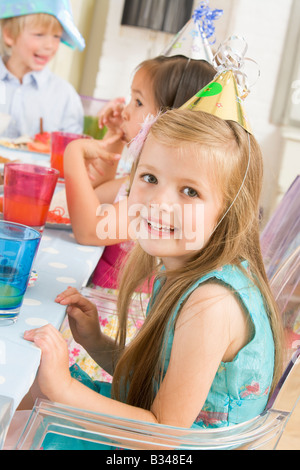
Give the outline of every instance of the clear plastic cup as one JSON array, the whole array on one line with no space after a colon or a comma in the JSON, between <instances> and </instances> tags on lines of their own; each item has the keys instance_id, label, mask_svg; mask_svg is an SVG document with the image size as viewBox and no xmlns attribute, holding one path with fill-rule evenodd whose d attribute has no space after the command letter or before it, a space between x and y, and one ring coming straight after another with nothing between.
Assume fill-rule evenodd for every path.
<instances>
[{"instance_id":1,"label":"clear plastic cup","mask_svg":"<svg viewBox=\"0 0 300 470\"><path fill-rule=\"evenodd\" d=\"M31 270L38 248L41 237L39 232L29 227L4 221L0 221L0 326L6 326L12 324L17 321L23 300L31 274Z\"/></svg>"}]
</instances>

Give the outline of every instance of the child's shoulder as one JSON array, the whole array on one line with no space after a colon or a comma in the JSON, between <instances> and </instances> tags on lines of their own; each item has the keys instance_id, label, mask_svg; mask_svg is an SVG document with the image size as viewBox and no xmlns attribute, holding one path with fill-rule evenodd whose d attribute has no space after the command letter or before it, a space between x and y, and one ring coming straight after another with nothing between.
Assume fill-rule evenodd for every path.
<instances>
[{"instance_id":1,"label":"child's shoulder","mask_svg":"<svg viewBox=\"0 0 300 470\"><path fill-rule=\"evenodd\" d=\"M203 284L212 283L215 285L214 289L218 289L218 285L222 284L222 285L234 290L238 289L242 287L252 287L253 283L251 279L251 274L248 262L243 260L240 264L227 264L213 270L209 271L203 275L198 278L191 286L187 293L190 293Z\"/></svg>"},{"instance_id":2,"label":"child's shoulder","mask_svg":"<svg viewBox=\"0 0 300 470\"><path fill-rule=\"evenodd\" d=\"M216 318L223 313L228 313L227 317L233 319L241 318L241 313L244 318L246 313L255 323L258 317L263 320L265 308L263 297L260 290L253 280L248 262L244 261L237 265L229 264L210 272L203 276L188 289L186 291L178 302L176 310L177 313L181 310L185 311L189 309L194 309L199 312L210 312L211 316L215 312Z\"/></svg>"},{"instance_id":3,"label":"child's shoulder","mask_svg":"<svg viewBox=\"0 0 300 470\"><path fill-rule=\"evenodd\" d=\"M234 299L234 304L241 303L245 304L247 310L249 299L254 297L260 300L260 292L252 280L248 263L244 261L238 265L228 264L209 272L202 276L187 289L179 300L176 311L180 310L183 305L191 305L194 303L205 305L211 302L217 303L222 302L225 304L231 305Z\"/></svg>"},{"instance_id":4,"label":"child's shoulder","mask_svg":"<svg viewBox=\"0 0 300 470\"><path fill-rule=\"evenodd\" d=\"M222 305L222 311L227 310L226 306L228 307L228 311L233 311L240 312L240 305L236 298L233 291L225 284L219 282L215 277L206 282L201 283L194 288L188 296L182 310L187 310L195 307L199 311L213 311L220 312L220 305Z\"/></svg>"},{"instance_id":5,"label":"child's shoulder","mask_svg":"<svg viewBox=\"0 0 300 470\"><path fill-rule=\"evenodd\" d=\"M202 333L206 337L201 340L207 342L209 348L210 341L219 338L221 343L227 335L227 341L225 350L226 352L222 360L231 360L237 353L247 342L252 333L248 319L248 315L232 291L231 291L221 284L213 281L208 283L202 284L193 291L183 306L178 317L176 324L176 328L192 327L192 329ZM233 349L230 343L234 344Z\"/></svg>"}]
</instances>

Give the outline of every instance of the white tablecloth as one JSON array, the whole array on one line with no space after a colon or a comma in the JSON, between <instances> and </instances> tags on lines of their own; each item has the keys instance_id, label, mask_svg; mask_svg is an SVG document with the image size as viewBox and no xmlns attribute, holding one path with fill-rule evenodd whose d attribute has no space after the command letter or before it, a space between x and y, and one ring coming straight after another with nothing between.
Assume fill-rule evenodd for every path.
<instances>
[{"instance_id":1,"label":"white tablecloth","mask_svg":"<svg viewBox=\"0 0 300 470\"><path fill-rule=\"evenodd\" d=\"M66 308L54 302L55 297L70 285L79 289L86 284L102 253L103 249L99 247L90 247L77 244L71 231L47 229L44 232L33 268L37 274L37 280L27 289L19 317L16 323L10 326L0 326L0 394L14 399L14 409L15 409L29 389L35 377L40 362L40 350L23 339L24 331L51 323L57 328L62 324Z\"/></svg>"},{"instance_id":2,"label":"white tablecloth","mask_svg":"<svg viewBox=\"0 0 300 470\"><path fill-rule=\"evenodd\" d=\"M85 285L96 266L103 252L103 248L78 245L71 230L67 229L61 229L45 228L33 268L37 273L37 281L27 289L18 321L13 325L4 327L0 325L0 394L13 399L13 412L28 391L35 377L40 361L40 350L23 339L24 331L51 323L57 328L61 326L65 313L65 308L54 302L55 297L69 286L80 288ZM0 146L0 155L9 159L46 166L50 166L50 156L41 154L13 150Z\"/></svg>"},{"instance_id":3,"label":"white tablecloth","mask_svg":"<svg viewBox=\"0 0 300 470\"><path fill-rule=\"evenodd\" d=\"M31 152L12 149L0 145L0 156L15 161L17 160L24 163L30 163L43 166L50 166L50 155Z\"/></svg>"}]
</instances>

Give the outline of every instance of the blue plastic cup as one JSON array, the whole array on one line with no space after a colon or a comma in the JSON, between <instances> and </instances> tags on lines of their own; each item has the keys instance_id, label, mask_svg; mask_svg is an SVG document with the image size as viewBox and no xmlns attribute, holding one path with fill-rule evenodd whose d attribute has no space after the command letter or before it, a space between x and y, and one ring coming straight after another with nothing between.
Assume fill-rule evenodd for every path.
<instances>
[{"instance_id":1,"label":"blue plastic cup","mask_svg":"<svg viewBox=\"0 0 300 470\"><path fill-rule=\"evenodd\" d=\"M0 221L0 326L4 326L15 323L17 320L30 277L31 273L31 269L37 252L41 236L39 232L29 227L22 225L4 221Z\"/></svg>"}]
</instances>

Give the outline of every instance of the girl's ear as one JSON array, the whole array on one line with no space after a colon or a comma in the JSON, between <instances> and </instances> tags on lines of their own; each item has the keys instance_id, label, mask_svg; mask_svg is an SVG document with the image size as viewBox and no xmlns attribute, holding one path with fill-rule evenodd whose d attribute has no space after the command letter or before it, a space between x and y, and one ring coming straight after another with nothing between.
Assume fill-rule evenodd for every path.
<instances>
[{"instance_id":1,"label":"girl's ear","mask_svg":"<svg viewBox=\"0 0 300 470\"><path fill-rule=\"evenodd\" d=\"M11 47L14 45L15 41L15 40L11 34L11 33L7 27L3 27L2 32L2 34L3 40L6 46Z\"/></svg>"}]
</instances>

